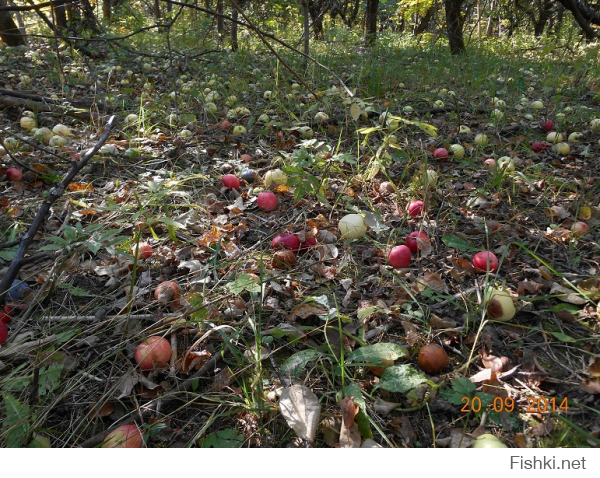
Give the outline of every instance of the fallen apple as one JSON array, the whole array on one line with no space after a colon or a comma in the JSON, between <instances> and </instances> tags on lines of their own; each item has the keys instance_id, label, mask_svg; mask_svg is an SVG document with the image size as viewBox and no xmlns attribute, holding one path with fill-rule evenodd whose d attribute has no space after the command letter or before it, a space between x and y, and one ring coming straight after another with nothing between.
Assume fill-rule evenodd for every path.
<instances>
[{"instance_id":1,"label":"fallen apple","mask_svg":"<svg viewBox=\"0 0 600 478\"><path fill-rule=\"evenodd\" d=\"M485 303L487 314L491 319L501 321L509 321L515 316L516 310L511 296L506 290L500 289L492 288L487 291L484 304Z\"/></svg>"},{"instance_id":2,"label":"fallen apple","mask_svg":"<svg viewBox=\"0 0 600 478\"><path fill-rule=\"evenodd\" d=\"M570 147L568 143L562 142L560 142L553 145L553 150L558 153L562 155L568 155L570 151Z\"/></svg>"},{"instance_id":3,"label":"fallen apple","mask_svg":"<svg viewBox=\"0 0 600 478\"><path fill-rule=\"evenodd\" d=\"M541 123L542 128L548 132L550 132L554 127L554 122L550 120L546 120Z\"/></svg>"},{"instance_id":4,"label":"fallen apple","mask_svg":"<svg viewBox=\"0 0 600 478\"><path fill-rule=\"evenodd\" d=\"M497 271L499 264L497 257L492 252L488 251L483 251L474 255L472 263L474 268L484 272L487 271L492 272L492 273Z\"/></svg>"},{"instance_id":5,"label":"fallen apple","mask_svg":"<svg viewBox=\"0 0 600 478\"><path fill-rule=\"evenodd\" d=\"M466 125L460 125L459 130L459 134L469 134L471 133L471 129Z\"/></svg>"},{"instance_id":6,"label":"fallen apple","mask_svg":"<svg viewBox=\"0 0 600 478\"><path fill-rule=\"evenodd\" d=\"M537 141L535 141L532 146L532 151L537 153L543 151L547 149L547 145L543 142Z\"/></svg>"},{"instance_id":7,"label":"fallen apple","mask_svg":"<svg viewBox=\"0 0 600 478\"><path fill-rule=\"evenodd\" d=\"M491 434L481 434L475 441L472 446L472 448L507 448L507 446L498 439L498 438Z\"/></svg>"},{"instance_id":8,"label":"fallen apple","mask_svg":"<svg viewBox=\"0 0 600 478\"><path fill-rule=\"evenodd\" d=\"M474 140L476 145L483 147L485 147L488 143L488 136L485 134L484 134L481 133L476 135Z\"/></svg>"},{"instance_id":9,"label":"fallen apple","mask_svg":"<svg viewBox=\"0 0 600 478\"><path fill-rule=\"evenodd\" d=\"M388 262L392 267L397 268L405 268L409 266L411 261L411 250L405 245L400 245L392 248L388 256Z\"/></svg>"},{"instance_id":10,"label":"fallen apple","mask_svg":"<svg viewBox=\"0 0 600 478\"><path fill-rule=\"evenodd\" d=\"M502 156L504 157L500 157L497 161L497 165L499 169L503 172L507 173L514 172L515 170L515 165L513 159L507 156Z\"/></svg>"},{"instance_id":11,"label":"fallen apple","mask_svg":"<svg viewBox=\"0 0 600 478\"><path fill-rule=\"evenodd\" d=\"M572 132L568 137L567 141L570 143L579 143L581 139L583 136L583 134L579 132Z\"/></svg>"},{"instance_id":12,"label":"fallen apple","mask_svg":"<svg viewBox=\"0 0 600 478\"><path fill-rule=\"evenodd\" d=\"M277 249L285 249L297 251L300 247L300 241L298 237L293 234L287 233L282 233L276 235L273 239L271 244L272 248Z\"/></svg>"},{"instance_id":13,"label":"fallen apple","mask_svg":"<svg viewBox=\"0 0 600 478\"><path fill-rule=\"evenodd\" d=\"M317 241L315 237L310 237L300 243L300 252L305 252L311 248L317 245Z\"/></svg>"},{"instance_id":14,"label":"fallen apple","mask_svg":"<svg viewBox=\"0 0 600 478\"><path fill-rule=\"evenodd\" d=\"M418 356L418 363L420 368L427 373L436 373L447 367L449 364L449 358L444 349L436 344L432 343L422 347L419 351Z\"/></svg>"},{"instance_id":15,"label":"fallen apple","mask_svg":"<svg viewBox=\"0 0 600 478\"><path fill-rule=\"evenodd\" d=\"M0 321L0 345L5 343L8 337L8 330L6 325L4 321Z\"/></svg>"},{"instance_id":16,"label":"fallen apple","mask_svg":"<svg viewBox=\"0 0 600 478\"><path fill-rule=\"evenodd\" d=\"M234 189L238 190L240 187L240 181L238 177L232 174L225 174L221 179L222 184L229 189Z\"/></svg>"},{"instance_id":17,"label":"fallen apple","mask_svg":"<svg viewBox=\"0 0 600 478\"><path fill-rule=\"evenodd\" d=\"M562 134L553 131L548 133L546 139L547 142L554 144L559 143L563 141L563 137Z\"/></svg>"},{"instance_id":18,"label":"fallen apple","mask_svg":"<svg viewBox=\"0 0 600 478\"><path fill-rule=\"evenodd\" d=\"M138 246L137 247L137 257L140 259L146 259L151 257L153 253L153 250L151 245L145 242L140 242ZM132 249L132 254L135 254L136 248L135 244Z\"/></svg>"},{"instance_id":19,"label":"fallen apple","mask_svg":"<svg viewBox=\"0 0 600 478\"><path fill-rule=\"evenodd\" d=\"M288 176L280 169L275 169L267 172L264 177L264 182L267 187L274 186L279 186L287 184Z\"/></svg>"},{"instance_id":20,"label":"fallen apple","mask_svg":"<svg viewBox=\"0 0 600 478\"><path fill-rule=\"evenodd\" d=\"M240 125L236 125L233 129L232 135L245 135L247 132L246 128L244 126Z\"/></svg>"},{"instance_id":21,"label":"fallen apple","mask_svg":"<svg viewBox=\"0 0 600 478\"><path fill-rule=\"evenodd\" d=\"M420 200L412 200L414 201L410 201L407 207L407 210L410 216L413 217L419 216L423 214L424 208L424 202Z\"/></svg>"},{"instance_id":22,"label":"fallen apple","mask_svg":"<svg viewBox=\"0 0 600 478\"><path fill-rule=\"evenodd\" d=\"M272 264L272 268L283 269L287 269L293 266L296 262L296 256L294 252L290 250L280 250L275 252L273 257Z\"/></svg>"},{"instance_id":23,"label":"fallen apple","mask_svg":"<svg viewBox=\"0 0 600 478\"><path fill-rule=\"evenodd\" d=\"M531 103L531 108L535 110L540 110L544 108L544 104L542 101L536 100Z\"/></svg>"},{"instance_id":24,"label":"fallen apple","mask_svg":"<svg viewBox=\"0 0 600 478\"><path fill-rule=\"evenodd\" d=\"M489 158L484 161L484 166L488 169L490 170L495 168L496 166L496 160L493 158Z\"/></svg>"},{"instance_id":25,"label":"fallen apple","mask_svg":"<svg viewBox=\"0 0 600 478\"><path fill-rule=\"evenodd\" d=\"M181 296L181 289L179 285L175 282L171 281L165 281L160 283L155 290L154 295L155 299L161 304L166 306L170 304L177 303Z\"/></svg>"},{"instance_id":26,"label":"fallen apple","mask_svg":"<svg viewBox=\"0 0 600 478\"><path fill-rule=\"evenodd\" d=\"M102 443L102 448L141 448L143 443L143 434L136 425L122 425L107 435L103 444Z\"/></svg>"},{"instance_id":27,"label":"fallen apple","mask_svg":"<svg viewBox=\"0 0 600 478\"><path fill-rule=\"evenodd\" d=\"M23 174L21 170L17 168L9 168L6 172L6 176L9 181L14 182L19 182L22 180Z\"/></svg>"},{"instance_id":28,"label":"fallen apple","mask_svg":"<svg viewBox=\"0 0 600 478\"><path fill-rule=\"evenodd\" d=\"M445 148L441 147L434 150L433 154L434 158L435 158L441 161L447 161L449 154L448 150Z\"/></svg>"},{"instance_id":29,"label":"fallen apple","mask_svg":"<svg viewBox=\"0 0 600 478\"><path fill-rule=\"evenodd\" d=\"M585 234L589 231L589 227L585 222L581 221L577 221L572 224L571 229L573 236L578 237L579 237Z\"/></svg>"},{"instance_id":30,"label":"fallen apple","mask_svg":"<svg viewBox=\"0 0 600 478\"><path fill-rule=\"evenodd\" d=\"M248 170L243 171L241 175L241 179L245 181L249 184L253 183L257 180L258 176L257 172L256 171L251 169L246 169Z\"/></svg>"},{"instance_id":31,"label":"fallen apple","mask_svg":"<svg viewBox=\"0 0 600 478\"><path fill-rule=\"evenodd\" d=\"M405 240L405 243L412 253L417 253L419 249L418 239L428 239L428 236L424 233L420 231L414 231L409 233Z\"/></svg>"},{"instance_id":32,"label":"fallen apple","mask_svg":"<svg viewBox=\"0 0 600 478\"><path fill-rule=\"evenodd\" d=\"M257 204L258 208L266 212L271 212L277 208L278 200L277 196L273 193L269 191L264 191L259 194L257 198Z\"/></svg>"},{"instance_id":33,"label":"fallen apple","mask_svg":"<svg viewBox=\"0 0 600 478\"><path fill-rule=\"evenodd\" d=\"M463 158L465 154L465 150L463 146L459 144L454 144L450 146L450 151L454 157L459 158L457 159Z\"/></svg>"},{"instance_id":34,"label":"fallen apple","mask_svg":"<svg viewBox=\"0 0 600 478\"><path fill-rule=\"evenodd\" d=\"M242 161L247 163L252 161L252 156L248 154L243 154L242 153L241 158Z\"/></svg>"},{"instance_id":35,"label":"fallen apple","mask_svg":"<svg viewBox=\"0 0 600 478\"><path fill-rule=\"evenodd\" d=\"M343 239L357 239L362 238L366 234L367 228L363 216L359 214L349 214L340 219L338 226Z\"/></svg>"},{"instance_id":36,"label":"fallen apple","mask_svg":"<svg viewBox=\"0 0 600 478\"><path fill-rule=\"evenodd\" d=\"M136 362L142 370L151 370L155 368L164 368L169 362L171 357L172 351L170 343L166 338L159 336L151 336L146 339L137 346L134 357Z\"/></svg>"}]
</instances>

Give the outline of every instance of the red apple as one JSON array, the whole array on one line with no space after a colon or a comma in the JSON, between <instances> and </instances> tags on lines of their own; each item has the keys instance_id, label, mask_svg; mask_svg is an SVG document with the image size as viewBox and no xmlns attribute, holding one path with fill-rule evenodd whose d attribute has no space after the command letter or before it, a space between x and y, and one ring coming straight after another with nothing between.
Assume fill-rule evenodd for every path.
<instances>
[{"instance_id":1,"label":"red apple","mask_svg":"<svg viewBox=\"0 0 600 478\"><path fill-rule=\"evenodd\" d=\"M484 165L486 168L491 170L492 169L496 167L496 160L493 158L489 158L484 161Z\"/></svg>"},{"instance_id":2,"label":"red apple","mask_svg":"<svg viewBox=\"0 0 600 478\"><path fill-rule=\"evenodd\" d=\"M4 321L0 321L0 345L5 343L8 337L8 330Z\"/></svg>"},{"instance_id":3,"label":"red apple","mask_svg":"<svg viewBox=\"0 0 600 478\"><path fill-rule=\"evenodd\" d=\"M424 202L420 200L413 200L408 204L407 209L408 212L411 217L421 216L424 210Z\"/></svg>"},{"instance_id":4,"label":"red apple","mask_svg":"<svg viewBox=\"0 0 600 478\"><path fill-rule=\"evenodd\" d=\"M9 168L6 172L6 176L9 181L13 182L17 182L21 181L23 174L21 170L17 168Z\"/></svg>"},{"instance_id":5,"label":"red apple","mask_svg":"<svg viewBox=\"0 0 600 478\"><path fill-rule=\"evenodd\" d=\"M240 187L240 181L238 177L232 174L227 174L222 177L221 181L223 185L229 189L239 189Z\"/></svg>"},{"instance_id":6,"label":"red apple","mask_svg":"<svg viewBox=\"0 0 600 478\"><path fill-rule=\"evenodd\" d=\"M266 212L270 212L276 209L278 202L277 196L273 193L268 191L264 191L259 194L257 200L257 204L258 208Z\"/></svg>"},{"instance_id":7,"label":"red apple","mask_svg":"<svg viewBox=\"0 0 600 478\"><path fill-rule=\"evenodd\" d=\"M442 147L443 148L438 148L434 150L433 154L434 158L435 158L441 161L447 161L449 154L447 149Z\"/></svg>"},{"instance_id":8,"label":"red apple","mask_svg":"<svg viewBox=\"0 0 600 478\"><path fill-rule=\"evenodd\" d=\"M315 237L310 237L301 243L300 248L300 252L305 252L316 245L317 241Z\"/></svg>"},{"instance_id":9,"label":"red apple","mask_svg":"<svg viewBox=\"0 0 600 478\"><path fill-rule=\"evenodd\" d=\"M382 105L382 106L386 108L390 106L391 104L391 102L387 100L383 102Z\"/></svg>"},{"instance_id":10,"label":"red apple","mask_svg":"<svg viewBox=\"0 0 600 478\"><path fill-rule=\"evenodd\" d=\"M171 357L172 351L169 341L163 337L159 336L151 336L146 339L137 346L134 357L136 362L142 370L151 370L155 368L164 368L168 363Z\"/></svg>"},{"instance_id":11,"label":"red apple","mask_svg":"<svg viewBox=\"0 0 600 478\"><path fill-rule=\"evenodd\" d=\"M0 323L4 323L6 324L10 323L11 319L11 316L9 312L0 312Z\"/></svg>"},{"instance_id":12,"label":"red apple","mask_svg":"<svg viewBox=\"0 0 600 478\"><path fill-rule=\"evenodd\" d=\"M395 268L404 268L409 266L411 261L411 250L405 245L401 245L399 246L395 246L390 252L388 258L388 263Z\"/></svg>"},{"instance_id":13,"label":"red apple","mask_svg":"<svg viewBox=\"0 0 600 478\"><path fill-rule=\"evenodd\" d=\"M297 236L287 233L283 233L275 236L271 244L274 249L281 249L298 250L300 247L300 242Z\"/></svg>"},{"instance_id":14,"label":"red apple","mask_svg":"<svg viewBox=\"0 0 600 478\"><path fill-rule=\"evenodd\" d=\"M136 425L122 425L107 435L101 448L141 448L143 443L143 435Z\"/></svg>"},{"instance_id":15,"label":"red apple","mask_svg":"<svg viewBox=\"0 0 600 478\"><path fill-rule=\"evenodd\" d=\"M543 151L547 149L547 145L543 142L537 141L535 141L532 146L532 151L537 153Z\"/></svg>"},{"instance_id":16,"label":"red apple","mask_svg":"<svg viewBox=\"0 0 600 478\"><path fill-rule=\"evenodd\" d=\"M418 252L418 245L417 238L428 239L428 236L424 233L420 231L413 231L407 236L405 241L406 245L410 250L411 252L416 253Z\"/></svg>"},{"instance_id":17,"label":"red apple","mask_svg":"<svg viewBox=\"0 0 600 478\"><path fill-rule=\"evenodd\" d=\"M490 220L486 222L486 223L488 230L488 231L493 232L498 231L501 229L502 225L498 221Z\"/></svg>"},{"instance_id":18,"label":"red apple","mask_svg":"<svg viewBox=\"0 0 600 478\"><path fill-rule=\"evenodd\" d=\"M581 221L578 221L572 224L571 230L573 234L573 236L577 237L581 236L585 234L589 231L589 227L585 222Z\"/></svg>"},{"instance_id":19,"label":"red apple","mask_svg":"<svg viewBox=\"0 0 600 478\"><path fill-rule=\"evenodd\" d=\"M138 246L138 259L146 259L152 256L153 252L152 246L149 244L145 242L140 242ZM132 254L135 254L136 248L135 244L132 249Z\"/></svg>"},{"instance_id":20,"label":"red apple","mask_svg":"<svg viewBox=\"0 0 600 478\"><path fill-rule=\"evenodd\" d=\"M549 120L546 120L541 123L542 128L549 132L553 129L554 125L553 121Z\"/></svg>"},{"instance_id":21,"label":"red apple","mask_svg":"<svg viewBox=\"0 0 600 478\"><path fill-rule=\"evenodd\" d=\"M228 129L231 127L231 123L227 120L223 120L219 125L220 128L224 130Z\"/></svg>"},{"instance_id":22,"label":"red apple","mask_svg":"<svg viewBox=\"0 0 600 478\"><path fill-rule=\"evenodd\" d=\"M252 159L251 155L247 154L242 154L241 156L241 160L246 163L248 163L252 161Z\"/></svg>"},{"instance_id":23,"label":"red apple","mask_svg":"<svg viewBox=\"0 0 600 478\"><path fill-rule=\"evenodd\" d=\"M181 291L180 287L176 282L170 281L165 281L160 283L155 290L154 297L159 303L163 305L167 305L178 302L181 296Z\"/></svg>"},{"instance_id":24,"label":"red apple","mask_svg":"<svg viewBox=\"0 0 600 478\"><path fill-rule=\"evenodd\" d=\"M492 252L488 251L483 251L476 254L473 259L472 263L475 268L481 271L485 271L489 270L489 272L496 272L498 268L499 264L497 257Z\"/></svg>"}]
</instances>

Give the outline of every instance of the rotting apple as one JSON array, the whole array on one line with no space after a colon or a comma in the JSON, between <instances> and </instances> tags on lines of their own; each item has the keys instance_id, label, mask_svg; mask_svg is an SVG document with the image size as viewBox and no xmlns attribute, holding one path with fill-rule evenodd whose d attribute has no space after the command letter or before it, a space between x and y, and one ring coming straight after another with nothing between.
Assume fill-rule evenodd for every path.
<instances>
[{"instance_id":1,"label":"rotting apple","mask_svg":"<svg viewBox=\"0 0 600 478\"><path fill-rule=\"evenodd\" d=\"M489 170L494 169L496 166L496 160L493 158L489 158L484 161L484 166Z\"/></svg>"},{"instance_id":2,"label":"rotting apple","mask_svg":"<svg viewBox=\"0 0 600 478\"><path fill-rule=\"evenodd\" d=\"M554 127L554 122L550 120L546 120L541 123L542 128L548 132L550 132Z\"/></svg>"},{"instance_id":3,"label":"rotting apple","mask_svg":"<svg viewBox=\"0 0 600 478\"><path fill-rule=\"evenodd\" d=\"M258 195L257 200L257 204L258 208L266 212L271 212L277 208L278 200L277 196L273 193L269 191L263 191Z\"/></svg>"},{"instance_id":4,"label":"rotting apple","mask_svg":"<svg viewBox=\"0 0 600 478\"><path fill-rule=\"evenodd\" d=\"M417 253L419 249L418 239L428 239L428 235L420 231L414 231L409 233L405 240L405 243L412 253Z\"/></svg>"},{"instance_id":5,"label":"rotting apple","mask_svg":"<svg viewBox=\"0 0 600 478\"><path fill-rule=\"evenodd\" d=\"M411 261L411 251L408 246L404 245L400 245L392 248L388 256L388 262L392 267L397 268L405 268L409 266Z\"/></svg>"},{"instance_id":6,"label":"rotting apple","mask_svg":"<svg viewBox=\"0 0 600 478\"><path fill-rule=\"evenodd\" d=\"M172 351L170 343L166 338L159 336L151 336L143 341L137 346L134 357L136 362L142 370L151 370L155 368L164 368L169 362L171 357Z\"/></svg>"},{"instance_id":7,"label":"rotting apple","mask_svg":"<svg viewBox=\"0 0 600 478\"><path fill-rule=\"evenodd\" d=\"M436 344L432 343L422 347L419 351L418 356L418 363L420 368L427 373L437 373L449 365L449 358L444 349Z\"/></svg>"},{"instance_id":8,"label":"rotting apple","mask_svg":"<svg viewBox=\"0 0 600 478\"><path fill-rule=\"evenodd\" d=\"M252 161L252 156L248 154L242 154L241 156L241 160L246 163L248 163Z\"/></svg>"},{"instance_id":9,"label":"rotting apple","mask_svg":"<svg viewBox=\"0 0 600 478\"><path fill-rule=\"evenodd\" d=\"M102 448L141 448L143 443L143 434L136 425L122 425L114 430L106 436L104 443L102 444Z\"/></svg>"},{"instance_id":10,"label":"rotting apple","mask_svg":"<svg viewBox=\"0 0 600 478\"><path fill-rule=\"evenodd\" d=\"M478 270L483 272L488 271L493 273L497 271L499 264L498 260L494 253L487 251L483 251L474 255L472 263L474 268Z\"/></svg>"},{"instance_id":11,"label":"rotting apple","mask_svg":"<svg viewBox=\"0 0 600 478\"><path fill-rule=\"evenodd\" d=\"M154 295L155 299L161 304L165 306L174 303L178 302L181 296L181 289L179 285L175 282L171 281L164 281L159 284L155 290Z\"/></svg>"},{"instance_id":12,"label":"rotting apple","mask_svg":"<svg viewBox=\"0 0 600 478\"><path fill-rule=\"evenodd\" d=\"M296 262L296 257L295 253L291 250L279 250L274 253L272 263L272 268L283 269L287 269L292 267Z\"/></svg>"},{"instance_id":13,"label":"rotting apple","mask_svg":"<svg viewBox=\"0 0 600 478\"><path fill-rule=\"evenodd\" d=\"M485 299L485 305L487 314L491 319L499 321L509 321L515 316L516 310L511 296L506 290L502 289L491 288L487 292Z\"/></svg>"}]
</instances>

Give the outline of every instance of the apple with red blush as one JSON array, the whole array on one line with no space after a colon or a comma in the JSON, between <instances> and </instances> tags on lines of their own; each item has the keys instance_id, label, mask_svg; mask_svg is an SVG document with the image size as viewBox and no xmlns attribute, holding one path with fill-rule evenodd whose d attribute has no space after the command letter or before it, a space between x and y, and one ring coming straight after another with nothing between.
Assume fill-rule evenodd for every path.
<instances>
[{"instance_id":1,"label":"apple with red blush","mask_svg":"<svg viewBox=\"0 0 600 478\"><path fill-rule=\"evenodd\" d=\"M409 233L405 240L405 243L412 253L417 253L419 249L418 239L428 239L428 235L420 231L414 231Z\"/></svg>"},{"instance_id":2,"label":"apple with red blush","mask_svg":"<svg viewBox=\"0 0 600 478\"><path fill-rule=\"evenodd\" d=\"M400 245L392 248L388 256L388 262L392 267L397 268L405 268L409 266L411 261L411 250L405 245Z\"/></svg>"},{"instance_id":3,"label":"apple with red blush","mask_svg":"<svg viewBox=\"0 0 600 478\"><path fill-rule=\"evenodd\" d=\"M499 266L499 262L495 254L489 251L483 251L478 253L474 256L472 261L473 267L479 271L488 271L493 273L497 271Z\"/></svg>"},{"instance_id":4,"label":"apple with red blush","mask_svg":"<svg viewBox=\"0 0 600 478\"><path fill-rule=\"evenodd\" d=\"M258 208L266 212L271 212L277 208L278 200L277 196L273 193L269 191L264 191L259 194L257 198L257 204Z\"/></svg>"}]
</instances>

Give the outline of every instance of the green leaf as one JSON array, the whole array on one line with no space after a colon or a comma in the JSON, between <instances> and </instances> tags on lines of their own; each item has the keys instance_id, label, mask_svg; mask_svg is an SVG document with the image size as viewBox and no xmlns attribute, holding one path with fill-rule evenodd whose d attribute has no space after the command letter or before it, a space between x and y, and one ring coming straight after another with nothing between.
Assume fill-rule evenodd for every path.
<instances>
[{"instance_id":1,"label":"green leaf","mask_svg":"<svg viewBox=\"0 0 600 478\"><path fill-rule=\"evenodd\" d=\"M25 404L21 404L18 399L9 393L4 393L3 395L6 418L2 422L2 428L5 432L4 434L6 448L16 448L24 446L30 426L28 418L30 411L29 406Z\"/></svg>"},{"instance_id":2,"label":"green leaf","mask_svg":"<svg viewBox=\"0 0 600 478\"><path fill-rule=\"evenodd\" d=\"M362 390L360 388L356 383L353 382L345 387L345 397L354 396L354 403L358 405L362 409L360 410L366 411L366 403L362 394Z\"/></svg>"},{"instance_id":3,"label":"green leaf","mask_svg":"<svg viewBox=\"0 0 600 478\"><path fill-rule=\"evenodd\" d=\"M464 239L458 236L454 235L443 235L442 240L448 247L456 249L463 251L467 251L478 250L478 247L474 246Z\"/></svg>"},{"instance_id":4,"label":"green leaf","mask_svg":"<svg viewBox=\"0 0 600 478\"><path fill-rule=\"evenodd\" d=\"M182 229L186 227L181 223L174 220L168 217L159 217L161 218L156 218L151 221L147 221L153 223L159 222L172 227Z\"/></svg>"},{"instance_id":5,"label":"green leaf","mask_svg":"<svg viewBox=\"0 0 600 478\"><path fill-rule=\"evenodd\" d=\"M348 355L345 359L349 362L353 361L365 364L367 362L378 364L380 364L382 360L395 360L399 358L407 358L409 354L407 349L397 344L389 343L377 343L379 344L370 345L358 348Z\"/></svg>"},{"instance_id":6,"label":"green leaf","mask_svg":"<svg viewBox=\"0 0 600 478\"><path fill-rule=\"evenodd\" d=\"M244 291L253 292L257 293L261 291L261 284L257 282L254 276L247 274L240 274L235 281L229 283L225 286L234 294L239 294Z\"/></svg>"},{"instance_id":7,"label":"green leaf","mask_svg":"<svg viewBox=\"0 0 600 478\"><path fill-rule=\"evenodd\" d=\"M387 368L380 378L380 382L376 387L380 387L391 392L398 393L405 393L422 383L425 383L429 381L426 377L410 365L396 365Z\"/></svg>"},{"instance_id":8,"label":"green leaf","mask_svg":"<svg viewBox=\"0 0 600 478\"><path fill-rule=\"evenodd\" d=\"M562 333L556 332L550 332L554 337L563 342L577 342L578 340L568 335Z\"/></svg>"},{"instance_id":9,"label":"green leaf","mask_svg":"<svg viewBox=\"0 0 600 478\"><path fill-rule=\"evenodd\" d=\"M440 396L446 400L450 403L457 405L464 404L464 397L471 397L474 393L476 389L476 385L466 378L459 377L453 380L452 384L452 388L440 391Z\"/></svg>"},{"instance_id":10,"label":"green leaf","mask_svg":"<svg viewBox=\"0 0 600 478\"><path fill-rule=\"evenodd\" d=\"M293 376L297 377L301 374L308 363L314 361L319 358L322 354L315 350L310 349L298 352L289 357L282 365L280 370L283 375Z\"/></svg>"},{"instance_id":11,"label":"green leaf","mask_svg":"<svg viewBox=\"0 0 600 478\"><path fill-rule=\"evenodd\" d=\"M221 430L211 433L204 438L198 441L199 448L240 448L244 442L244 435L238 432L237 430L229 428Z\"/></svg>"},{"instance_id":12,"label":"green leaf","mask_svg":"<svg viewBox=\"0 0 600 478\"><path fill-rule=\"evenodd\" d=\"M54 391L59 385L61 376L64 366L62 363L56 363L46 367L41 367L39 373L39 378L38 395L43 396Z\"/></svg>"}]
</instances>

